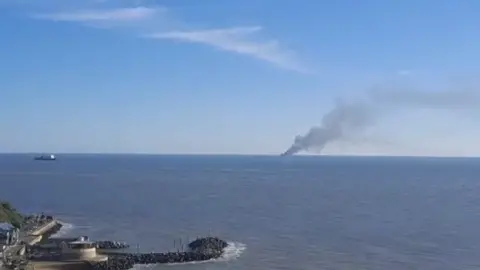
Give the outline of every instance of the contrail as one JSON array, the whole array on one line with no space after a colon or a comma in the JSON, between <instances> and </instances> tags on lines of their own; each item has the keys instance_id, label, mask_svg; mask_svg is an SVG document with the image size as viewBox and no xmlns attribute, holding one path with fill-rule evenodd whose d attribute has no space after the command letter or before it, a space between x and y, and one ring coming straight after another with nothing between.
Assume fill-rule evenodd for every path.
<instances>
[{"instance_id":1,"label":"contrail","mask_svg":"<svg viewBox=\"0 0 480 270\"><path fill-rule=\"evenodd\" d=\"M389 110L407 108L418 108L443 109L457 111L468 111L480 109L480 94L475 91L466 90L422 91L407 89L384 90L378 89L374 89L366 92L366 98L361 101L346 102L346 101L337 101L333 109L323 116L320 126L311 127L309 131L304 135L297 135L292 145L281 155L286 156L293 155L302 151L311 151L320 152L329 143L343 138L351 134L356 131L360 131L374 124L377 118L381 113L385 113Z\"/></svg>"}]
</instances>

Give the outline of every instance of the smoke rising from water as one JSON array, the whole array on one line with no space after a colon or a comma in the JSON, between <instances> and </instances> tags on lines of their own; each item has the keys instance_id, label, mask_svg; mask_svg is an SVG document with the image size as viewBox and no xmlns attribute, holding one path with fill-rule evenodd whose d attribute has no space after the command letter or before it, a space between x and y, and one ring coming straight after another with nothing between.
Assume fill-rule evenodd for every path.
<instances>
[{"instance_id":1,"label":"smoke rising from water","mask_svg":"<svg viewBox=\"0 0 480 270\"><path fill-rule=\"evenodd\" d=\"M394 109L438 109L458 111L468 111L480 109L480 93L476 91L468 90L420 91L412 89L394 89L386 90L377 88L367 91L364 100L359 100L347 102L341 100L337 101L333 109L324 115L321 121L321 125L312 127L305 135L300 135L296 136L293 143L281 156L293 155L302 151L308 151L321 152L328 143L336 141L350 135L356 131L360 131L374 124L378 116Z\"/></svg>"}]
</instances>

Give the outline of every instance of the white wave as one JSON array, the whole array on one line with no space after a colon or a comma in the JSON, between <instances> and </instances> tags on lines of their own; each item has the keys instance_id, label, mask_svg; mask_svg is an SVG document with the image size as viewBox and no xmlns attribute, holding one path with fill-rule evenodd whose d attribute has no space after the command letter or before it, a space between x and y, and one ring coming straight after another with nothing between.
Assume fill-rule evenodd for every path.
<instances>
[{"instance_id":1,"label":"white wave","mask_svg":"<svg viewBox=\"0 0 480 270\"><path fill-rule=\"evenodd\" d=\"M225 248L224 253L220 258L214 260L217 261L229 261L234 260L240 257L243 252L245 251L246 247L246 245L242 243L236 242L228 242L228 246Z\"/></svg>"},{"instance_id":2,"label":"white wave","mask_svg":"<svg viewBox=\"0 0 480 270\"><path fill-rule=\"evenodd\" d=\"M75 228L76 227L72 224L60 221L59 222L61 225L62 223L62 226L60 230L56 233L50 236L52 238L58 238L63 236L67 234Z\"/></svg>"},{"instance_id":3,"label":"white wave","mask_svg":"<svg viewBox=\"0 0 480 270\"><path fill-rule=\"evenodd\" d=\"M206 261L197 261L181 263L172 263L166 264L164 265L170 266L174 266L194 264L208 263L217 262L227 262L239 258L246 248L246 245L242 243L236 242L228 242L228 246L225 248L224 253L220 258L208 260ZM146 265L135 265L133 269L139 270L144 269L148 269L157 266L157 264L150 264Z\"/></svg>"},{"instance_id":4,"label":"white wave","mask_svg":"<svg viewBox=\"0 0 480 270\"><path fill-rule=\"evenodd\" d=\"M220 262L226 262L237 259L243 253L246 248L246 245L242 243L236 242L228 242L228 246L224 249L224 251L223 255L219 258L209 260L205 261L196 261L181 263L175 263L167 264L165 265L174 266L178 265L195 264L203 263Z\"/></svg>"}]
</instances>

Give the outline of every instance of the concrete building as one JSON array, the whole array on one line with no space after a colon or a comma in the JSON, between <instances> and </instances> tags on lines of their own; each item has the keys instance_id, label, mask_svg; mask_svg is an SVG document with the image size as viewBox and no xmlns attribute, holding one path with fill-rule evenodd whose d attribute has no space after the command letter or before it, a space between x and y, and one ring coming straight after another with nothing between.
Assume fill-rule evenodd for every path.
<instances>
[{"instance_id":1,"label":"concrete building","mask_svg":"<svg viewBox=\"0 0 480 270\"><path fill-rule=\"evenodd\" d=\"M2 235L6 235L6 233L13 230L14 228L12 224L4 222L0 222L0 236Z\"/></svg>"},{"instance_id":2,"label":"concrete building","mask_svg":"<svg viewBox=\"0 0 480 270\"><path fill-rule=\"evenodd\" d=\"M18 238L18 229L15 228L12 224L8 223L0 223L0 244L5 245L10 245L15 244Z\"/></svg>"},{"instance_id":3,"label":"concrete building","mask_svg":"<svg viewBox=\"0 0 480 270\"><path fill-rule=\"evenodd\" d=\"M75 241L67 243L64 242L61 247L62 256L64 260L89 260L93 259L98 260L98 257L96 251L96 246L94 242L86 241Z\"/></svg>"}]
</instances>

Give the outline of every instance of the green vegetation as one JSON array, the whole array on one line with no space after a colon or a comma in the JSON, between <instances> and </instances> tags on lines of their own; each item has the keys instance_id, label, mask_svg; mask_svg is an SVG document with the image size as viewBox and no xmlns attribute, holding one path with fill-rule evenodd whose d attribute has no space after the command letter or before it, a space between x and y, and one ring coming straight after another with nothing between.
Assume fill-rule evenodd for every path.
<instances>
[{"instance_id":1,"label":"green vegetation","mask_svg":"<svg viewBox=\"0 0 480 270\"><path fill-rule=\"evenodd\" d=\"M23 217L16 209L12 207L10 203L5 201L0 201L0 223L3 222L9 223L13 225L14 227L19 228L20 228L23 223L24 219Z\"/></svg>"}]
</instances>

